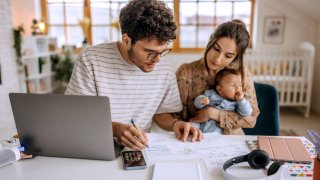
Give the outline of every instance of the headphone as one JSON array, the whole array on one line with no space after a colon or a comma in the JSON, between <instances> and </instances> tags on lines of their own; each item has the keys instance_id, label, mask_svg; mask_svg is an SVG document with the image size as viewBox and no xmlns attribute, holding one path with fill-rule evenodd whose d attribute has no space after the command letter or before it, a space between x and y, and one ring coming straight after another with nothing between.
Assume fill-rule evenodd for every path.
<instances>
[{"instance_id":1,"label":"headphone","mask_svg":"<svg viewBox=\"0 0 320 180\"><path fill-rule=\"evenodd\" d=\"M239 180L243 179L247 179L249 178L242 177L238 177L228 173L226 170L230 167L236 164L244 162L248 162L249 165L254 169L260 169L264 168L269 164L270 160L268 153L262 150L258 149L256 149L245 155L235 157L228 160L224 163L223 168L223 173L225 178L230 180L234 180L239 179ZM275 162L271 164L267 171L267 176L258 178L258 179L275 180L281 180L286 178L288 174L287 167L285 166L281 166L285 163L279 161L275 161ZM252 180L251 177L250 180Z\"/></svg>"}]
</instances>

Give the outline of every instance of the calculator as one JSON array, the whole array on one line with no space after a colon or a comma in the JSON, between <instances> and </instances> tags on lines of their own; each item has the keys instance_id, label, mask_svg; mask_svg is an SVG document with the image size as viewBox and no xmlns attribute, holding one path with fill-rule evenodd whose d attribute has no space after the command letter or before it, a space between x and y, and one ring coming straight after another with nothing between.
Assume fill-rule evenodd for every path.
<instances>
[{"instance_id":1,"label":"calculator","mask_svg":"<svg viewBox=\"0 0 320 180\"><path fill-rule=\"evenodd\" d=\"M130 170L145 169L147 166L145 159L142 152L138 150L133 150L135 151L122 151L121 153L123 161L123 165L125 170Z\"/></svg>"}]
</instances>

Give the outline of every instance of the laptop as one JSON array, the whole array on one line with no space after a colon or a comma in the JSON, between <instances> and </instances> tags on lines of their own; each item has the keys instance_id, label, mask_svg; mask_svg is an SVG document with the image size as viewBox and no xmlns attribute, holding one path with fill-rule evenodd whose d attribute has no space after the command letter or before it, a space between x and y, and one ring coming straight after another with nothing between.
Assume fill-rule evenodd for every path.
<instances>
[{"instance_id":1,"label":"laptop","mask_svg":"<svg viewBox=\"0 0 320 180\"><path fill-rule=\"evenodd\" d=\"M110 109L110 105L108 97L96 96L79 96L69 95L10 93L9 96L19 138L21 146L25 147L25 153L34 155L58 157L103 160L113 160L118 156L121 149L117 144L114 144L112 129L112 125Z\"/></svg>"}]
</instances>

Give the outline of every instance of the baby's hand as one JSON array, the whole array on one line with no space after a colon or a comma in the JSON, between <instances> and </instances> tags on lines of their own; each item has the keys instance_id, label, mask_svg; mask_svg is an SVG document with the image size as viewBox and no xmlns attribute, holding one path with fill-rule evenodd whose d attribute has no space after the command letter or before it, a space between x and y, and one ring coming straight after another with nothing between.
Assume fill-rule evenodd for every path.
<instances>
[{"instance_id":1,"label":"baby's hand","mask_svg":"<svg viewBox=\"0 0 320 180\"><path fill-rule=\"evenodd\" d=\"M235 95L235 100L238 101L242 100L244 97L244 93L241 91L237 91Z\"/></svg>"},{"instance_id":2,"label":"baby's hand","mask_svg":"<svg viewBox=\"0 0 320 180\"><path fill-rule=\"evenodd\" d=\"M204 97L199 100L200 104L205 105L209 104L209 98L208 97Z\"/></svg>"}]
</instances>

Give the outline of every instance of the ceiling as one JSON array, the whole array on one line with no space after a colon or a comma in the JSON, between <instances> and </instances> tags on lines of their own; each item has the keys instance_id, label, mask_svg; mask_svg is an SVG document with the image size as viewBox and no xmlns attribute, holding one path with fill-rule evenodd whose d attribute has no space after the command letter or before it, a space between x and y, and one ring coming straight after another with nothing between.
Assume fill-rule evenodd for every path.
<instances>
[{"instance_id":1,"label":"ceiling","mask_svg":"<svg viewBox=\"0 0 320 180\"><path fill-rule=\"evenodd\" d=\"M320 0L283 0L288 4L289 4L294 8L305 14L310 17L320 22Z\"/></svg>"}]
</instances>

